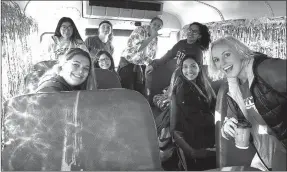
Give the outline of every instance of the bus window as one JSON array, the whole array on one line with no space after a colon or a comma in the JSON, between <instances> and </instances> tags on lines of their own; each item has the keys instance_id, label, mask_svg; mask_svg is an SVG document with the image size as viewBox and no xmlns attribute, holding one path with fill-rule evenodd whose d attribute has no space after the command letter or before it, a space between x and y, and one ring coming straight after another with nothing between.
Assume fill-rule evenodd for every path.
<instances>
[{"instance_id":1,"label":"bus window","mask_svg":"<svg viewBox=\"0 0 287 172\"><path fill-rule=\"evenodd\" d=\"M158 39L158 48L156 56L156 59L160 59L163 55L165 55L167 51L171 49L177 42L177 32L171 32L169 36L159 36Z\"/></svg>"},{"instance_id":2,"label":"bus window","mask_svg":"<svg viewBox=\"0 0 287 172\"><path fill-rule=\"evenodd\" d=\"M113 41L114 51L113 56L116 70L118 67L121 56L122 53L125 48L126 48L128 39L130 37L126 36L114 36Z\"/></svg>"},{"instance_id":3,"label":"bus window","mask_svg":"<svg viewBox=\"0 0 287 172\"><path fill-rule=\"evenodd\" d=\"M52 36L54 35L54 32L45 32L41 34L40 39L40 43L42 44L43 43L47 43L51 37Z\"/></svg>"},{"instance_id":4,"label":"bus window","mask_svg":"<svg viewBox=\"0 0 287 172\"><path fill-rule=\"evenodd\" d=\"M48 47L51 41L51 36L55 35L54 34L54 32L46 32L42 33L39 37L39 43L41 44L37 45L38 49L37 47L37 53L39 57L39 60L37 62L45 60L50 60L50 59L47 55L48 51Z\"/></svg>"}]
</instances>

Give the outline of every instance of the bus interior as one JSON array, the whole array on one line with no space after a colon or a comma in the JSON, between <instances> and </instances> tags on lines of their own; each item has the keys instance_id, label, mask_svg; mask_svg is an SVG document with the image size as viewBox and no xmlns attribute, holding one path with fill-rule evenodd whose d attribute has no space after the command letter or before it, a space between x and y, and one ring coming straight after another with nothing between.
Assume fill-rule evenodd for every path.
<instances>
[{"instance_id":1,"label":"bus interior","mask_svg":"<svg viewBox=\"0 0 287 172\"><path fill-rule=\"evenodd\" d=\"M254 50L276 58L286 59L286 1L138 1L134 0L112 1L87 0L77 1L11 1L1 1L1 38L2 52L1 65L2 72L1 76L2 108L1 123L2 129L1 170L6 171L139 171L185 170L185 159L179 159L182 169L163 168L160 153L155 119L161 114L162 110L156 107L153 102L154 95L162 94L162 90L169 86L173 72L176 68L176 60L172 60L146 77L145 95L133 90L122 88L119 75L101 70L95 70L98 86L97 90L87 91L88 90L56 93L25 93L25 76L29 74L36 63L52 60L40 55L43 47L48 47L50 38L54 35L59 19L66 16L73 20L83 41L89 37L97 35L100 23L105 20L112 22L113 38L112 43L114 47L113 58L117 72L122 54L128 43L129 36L139 26L148 25L153 17L159 16L163 22L163 26L159 31L156 55L155 59L160 59L180 40L186 39L189 25L193 22L203 23L208 27L213 41L227 34L233 35ZM226 115L226 92L222 89L226 84L226 80L222 78L217 79L208 74L208 79L216 95L216 103L214 117L215 131L215 147L216 165L214 169L225 171L246 171L253 170L249 166L256 151L253 147L243 150L237 149L232 142L221 137L220 128ZM203 53L203 71L207 73L209 50ZM176 153L181 155L180 151Z\"/></svg>"}]
</instances>

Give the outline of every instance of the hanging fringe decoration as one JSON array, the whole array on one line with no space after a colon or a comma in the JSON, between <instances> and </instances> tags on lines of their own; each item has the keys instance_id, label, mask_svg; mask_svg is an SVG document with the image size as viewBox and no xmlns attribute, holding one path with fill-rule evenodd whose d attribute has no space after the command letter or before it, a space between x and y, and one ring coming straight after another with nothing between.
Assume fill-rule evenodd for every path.
<instances>
[{"instance_id":1,"label":"hanging fringe decoration","mask_svg":"<svg viewBox=\"0 0 287 172\"><path fill-rule=\"evenodd\" d=\"M211 37L212 41L224 36L225 35L231 35L235 37L250 47L250 49L269 55L270 57L277 58L286 59L286 16L281 17L277 17L267 18L267 17L256 19L248 19L232 20L216 22L206 23L211 33ZM180 39L186 39L186 35L188 26L186 24L180 32Z\"/></svg>"},{"instance_id":2,"label":"hanging fringe decoration","mask_svg":"<svg viewBox=\"0 0 287 172\"><path fill-rule=\"evenodd\" d=\"M1 39L2 49L1 53L2 57L2 102L14 96L18 95L23 87L23 79L25 75L28 71L31 66L32 62L32 50L33 40L37 38L38 26L36 22L31 18L26 17L19 7L15 2L11 1L1 1Z\"/></svg>"}]
</instances>

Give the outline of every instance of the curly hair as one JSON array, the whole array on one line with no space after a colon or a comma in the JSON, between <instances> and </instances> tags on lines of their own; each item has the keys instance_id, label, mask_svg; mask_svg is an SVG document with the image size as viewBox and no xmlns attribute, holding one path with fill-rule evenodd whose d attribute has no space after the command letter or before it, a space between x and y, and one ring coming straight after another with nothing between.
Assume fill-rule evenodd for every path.
<instances>
[{"instance_id":1,"label":"curly hair","mask_svg":"<svg viewBox=\"0 0 287 172\"><path fill-rule=\"evenodd\" d=\"M202 50L207 50L209 49L209 45L211 42L211 38L209 29L206 25L196 22L194 22L190 24L189 27L189 28L193 25L197 25L199 28L199 32L200 30L201 37L198 41L198 42L200 45Z\"/></svg>"}]
</instances>

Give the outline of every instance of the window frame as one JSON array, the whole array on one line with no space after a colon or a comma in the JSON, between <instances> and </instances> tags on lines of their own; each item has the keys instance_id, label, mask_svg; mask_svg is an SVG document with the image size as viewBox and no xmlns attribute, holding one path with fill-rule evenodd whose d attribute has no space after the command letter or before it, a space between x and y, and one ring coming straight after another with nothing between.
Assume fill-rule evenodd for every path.
<instances>
[{"instance_id":1,"label":"window frame","mask_svg":"<svg viewBox=\"0 0 287 172\"><path fill-rule=\"evenodd\" d=\"M42 43L43 37L44 36L47 34L55 35L54 34L56 33L52 32L43 32L40 36L40 43Z\"/></svg>"}]
</instances>

